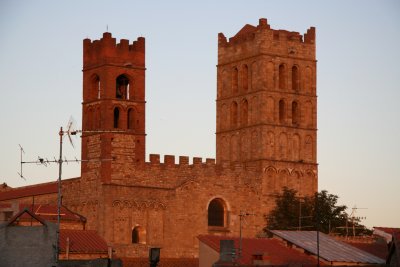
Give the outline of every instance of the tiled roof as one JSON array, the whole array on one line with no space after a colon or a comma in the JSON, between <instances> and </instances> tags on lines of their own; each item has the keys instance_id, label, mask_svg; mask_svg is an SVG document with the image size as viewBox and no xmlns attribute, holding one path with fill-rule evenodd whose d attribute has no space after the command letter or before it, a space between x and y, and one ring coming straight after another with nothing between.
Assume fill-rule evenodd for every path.
<instances>
[{"instance_id":1,"label":"tiled roof","mask_svg":"<svg viewBox=\"0 0 400 267\"><path fill-rule=\"evenodd\" d=\"M108 253L108 247L106 242L103 238L98 235L96 231L92 230L74 230L60 229L60 248L62 252L65 252L67 247L67 238L69 238L69 253Z\"/></svg>"},{"instance_id":2,"label":"tiled roof","mask_svg":"<svg viewBox=\"0 0 400 267\"><path fill-rule=\"evenodd\" d=\"M327 261L331 262L354 263L379 264L385 264L384 260L362 250L356 248L341 241L339 241L323 233L319 233L319 253L320 257ZM315 255L317 254L317 231L292 231L270 230L271 233Z\"/></svg>"},{"instance_id":3,"label":"tiled roof","mask_svg":"<svg viewBox=\"0 0 400 267\"><path fill-rule=\"evenodd\" d=\"M242 256L238 263L248 265L252 264L252 255L261 253L265 255L264 258L272 265L288 265L298 263L304 265L316 265L317 262L315 258L299 251L285 246L281 241L271 238L242 238ZM201 235L197 237L201 242L218 252L220 252L220 240L234 240L235 248L239 248L239 238L205 235Z\"/></svg>"},{"instance_id":4,"label":"tiled roof","mask_svg":"<svg viewBox=\"0 0 400 267\"><path fill-rule=\"evenodd\" d=\"M9 190L10 191L0 192L0 201L12 199L21 198L36 195L41 195L46 194L57 193L58 191L57 182L52 182L48 183L45 183L36 185L21 187Z\"/></svg>"},{"instance_id":5,"label":"tiled roof","mask_svg":"<svg viewBox=\"0 0 400 267\"><path fill-rule=\"evenodd\" d=\"M28 209L41 218L48 221L57 221L58 210L56 205L48 205L36 204L32 206L31 204L27 203L25 204L20 204L20 210L25 209L23 208ZM70 210L64 206L61 206L60 213L61 220L65 222L66 221L80 221L85 222L86 218ZM26 219L28 215L24 215L20 218Z\"/></svg>"}]
</instances>

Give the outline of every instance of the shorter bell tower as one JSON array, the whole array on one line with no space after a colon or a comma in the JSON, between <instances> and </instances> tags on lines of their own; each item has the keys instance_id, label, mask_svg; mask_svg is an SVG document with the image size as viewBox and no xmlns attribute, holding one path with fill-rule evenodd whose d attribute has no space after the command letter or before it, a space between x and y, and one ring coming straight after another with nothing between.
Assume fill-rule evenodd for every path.
<instances>
[{"instance_id":1,"label":"shorter bell tower","mask_svg":"<svg viewBox=\"0 0 400 267\"><path fill-rule=\"evenodd\" d=\"M139 164L145 162L145 39L140 37L130 44L129 40L121 39L120 43L116 43L116 39L112 37L111 33L106 32L101 39L92 41L88 39L83 39L83 70L82 139L82 178L88 180L99 179L103 182L117 182L126 179L128 174Z\"/></svg>"}]
</instances>

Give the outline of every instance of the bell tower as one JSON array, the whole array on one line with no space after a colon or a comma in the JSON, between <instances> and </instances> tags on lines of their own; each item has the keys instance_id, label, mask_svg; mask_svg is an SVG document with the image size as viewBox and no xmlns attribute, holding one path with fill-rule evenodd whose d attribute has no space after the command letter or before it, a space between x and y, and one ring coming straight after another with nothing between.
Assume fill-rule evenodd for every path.
<instances>
[{"instance_id":1,"label":"bell tower","mask_svg":"<svg viewBox=\"0 0 400 267\"><path fill-rule=\"evenodd\" d=\"M89 180L101 178L101 182L107 182L123 180L126 174L136 165L144 162L145 158L145 40L142 36L131 44L125 39L121 39L120 43L116 43L116 39L112 37L111 33L106 32L101 39L92 41L88 39L83 39L83 92L82 115L82 160L89 160L82 163L82 177Z\"/></svg>"},{"instance_id":2,"label":"bell tower","mask_svg":"<svg viewBox=\"0 0 400 267\"><path fill-rule=\"evenodd\" d=\"M217 94L217 123L216 127L217 157L217 164L226 161L261 167L281 165L297 169L317 169L317 163L316 157L317 117L315 31L314 27L309 28L304 35L294 32L271 29L266 19L260 19L257 27L247 24L233 37L228 40L221 32L218 37Z\"/></svg>"}]
</instances>

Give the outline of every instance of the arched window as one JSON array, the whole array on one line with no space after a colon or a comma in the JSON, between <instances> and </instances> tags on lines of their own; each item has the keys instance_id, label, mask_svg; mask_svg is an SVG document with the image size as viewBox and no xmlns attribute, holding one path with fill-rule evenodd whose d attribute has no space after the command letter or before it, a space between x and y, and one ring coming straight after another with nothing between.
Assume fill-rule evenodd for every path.
<instances>
[{"instance_id":1,"label":"arched window","mask_svg":"<svg viewBox=\"0 0 400 267\"><path fill-rule=\"evenodd\" d=\"M241 126L247 126L248 122L248 102L246 99L242 101L241 114Z\"/></svg>"},{"instance_id":2,"label":"arched window","mask_svg":"<svg viewBox=\"0 0 400 267\"><path fill-rule=\"evenodd\" d=\"M296 90L295 91L299 90L300 81L299 80L299 71L297 66L293 66L292 69L292 90Z\"/></svg>"},{"instance_id":3,"label":"arched window","mask_svg":"<svg viewBox=\"0 0 400 267\"><path fill-rule=\"evenodd\" d=\"M237 120L238 106L236 102L232 102L231 107L231 113L230 111L231 119L231 126L232 128L237 126Z\"/></svg>"},{"instance_id":4,"label":"arched window","mask_svg":"<svg viewBox=\"0 0 400 267\"><path fill-rule=\"evenodd\" d=\"M286 68L284 64L280 64L282 65L279 65L279 89L286 89Z\"/></svg>"},{"instance_id":5,"label":"arched window","mask_svg":"<svg viewBox=\"0 0 400 267\"><path fill-rule=\"evenodd\" d=\"M144 228L140 226L137 226L132 229L132 243L135 244L145 244L146 242L145 238L146 232Z\"/></svg>"},{"instance_id":6,"label":"arched window","mask_svg":"<svg viewBox=\"0 0 400 267\"><path fill-rule=\"evenodd\" d=\"M129 99L129 80L125 75L121 75L117 77L116 82L116 98L126 100L124 99Z\"/></svg>"},{"instance_id":7,"label":"arched window","mask_svg":"<svg viewBox=\"0 0 400 267\"><path fill-rule=\"evenodd\" d=\"M285 121L285 115L286 117L285 110L285 103L283 99L282 98L279 102L279 121L280 123L284 123Z\"/></svg>"},{"instance_id":8,"label":"arched window","mask_svg":"<svg viewBox=\"0 0 400 267\"><path fill-rule=\"evenodd\" d=\"M136 115L135 113L135 109L131 108L128 110L127 117L127 129L133 130L134 128L135 130L135 119Z\"/></svg>"},{"instance_id":9,"label":"arched window","mask_svg":"<svg viewBox=\"0 0 400 267\"><path fill-rule=\"evenodd\" d=\"M100 99L101 97L101 85L99 76L95 74L92 78L92 86L91 90L92 92L91 94L93 97L94 98Z\"/></svg>"},{"instance_id":10,"label":"arched window","mask_svg":"<svg viewBox=\"0 0 400 267\"><path fill-rule=\"evenodd\" d=\"M238 70L235 66L235 68L233 68L232 73L232 94L236 94L238 91Z\"/></svg>"},{"instance_id":11,"label":"arched window","mask_svg":"<svg viewBox=\"0 0 400 267\"><path fill-rule=\"evenodd\" d=\"M217 198L212 200L209 204L208 209L208 226L215 226L224 227L226 224L225 216L226 214L226 210L224 201L221 199Z\"/></svg>"},{"instance_id":12,"label":"arched window","mask_svg":"<svg viewBox=\"0 0 400 267\"><path fill-rule=\"evenodd\" d=\"M293 125L297 125L299 122L299 110L298 103L295 101L293 101L292 104L292 123Z\"/></svg>"},{"instance_id":13,"label":"arched window","mask_svg":"<svg viewBox=\"0 0 400 267\"><path fill-rule=\"evenodd\" d=\"M246 92L248 89L248 71L249 73L248 67L247 65L243 65L242 70L242 87L244 92Z\"/></svg>"},{"instance_id":14,"label":"arched window","mask_svg":"<svg viewBox=\"0 0 400 267\"><path fill-rule=\"evenodd\" d=\"M120 116L119 108L115 107L117 108L114 108L114 128L119 128L119 116L120 118L119 114Z\"/></svg>"}]
</instances>

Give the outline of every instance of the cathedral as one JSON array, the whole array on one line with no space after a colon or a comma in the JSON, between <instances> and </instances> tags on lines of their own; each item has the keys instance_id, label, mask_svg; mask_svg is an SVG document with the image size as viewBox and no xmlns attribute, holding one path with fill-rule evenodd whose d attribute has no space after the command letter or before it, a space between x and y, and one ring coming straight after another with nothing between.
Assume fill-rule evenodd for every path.
<instances>
[{"instance_id":1,"label":"cathedral","mask_svg":"<svg viewBox=\"0 0 400 267\"><path fill-rule=\"evenodd\" d=\"M150 154L146 160L146 85L145 38L141 37L132 42L122 38L118 43L108 31L98 40L83 39L82 163L81 177L62 180L62 205L86 218L86 229L96 231L119 256L137 258L148 256L149 247L161 247L162 258L197 258L199 247L198 235L236 236L255 237L261 234L266 224L266 217L274 207L276 197L285 186L294 189L303 197L316 193L318 184L317 140L316 52L314 27L309 28L304 35L291 31L271 29L266 19L260 19L257 26L246 24L235 36L228 38L221 32L218 36L218 54L216 96L216 159L167 155ZM57 191L53 182L17 188L0 188L0 204L4 207L18 203L57 204ZM246 215L246 224L241 225L241 218Z\"/></svg>"}]
</instances>

